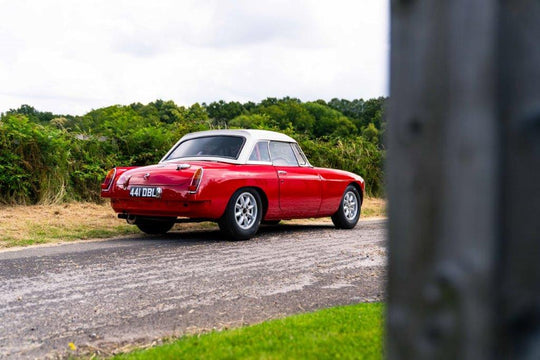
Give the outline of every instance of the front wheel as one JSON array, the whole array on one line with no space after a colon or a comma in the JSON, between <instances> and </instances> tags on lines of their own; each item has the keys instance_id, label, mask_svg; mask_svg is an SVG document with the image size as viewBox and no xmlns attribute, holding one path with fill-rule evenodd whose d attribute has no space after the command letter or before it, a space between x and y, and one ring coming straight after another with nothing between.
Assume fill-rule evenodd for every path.
<instances>
[{"instance_id":1,"label":"front wheel","mask_svg":"<svg viewBox=\"0 0 540 360\"><path fill-rule=\"evenodd\" d=\"M144 233L153 235L158 234L165 234L173 227L175 223L175 219L166 218L162 220L146 219L137 219L136 224L139 229Z\"/></svg>"},{"instance_id":2,"label":"front wheel","mask_svg":"<svg viewBox=\"0 0 540 360\"><path fill-rule=\"evenodd\" d=\"M336 228L347 229L351 229L355 227L358 221L360 216L361 206L361 199L357 189L354 186L350 185L345 189L345 191L339 207L335 214L331 217L334 224Z\"/></svg>"},{"instance_id":3,"label":"front wheel","mask_svg":"<svg viewBox=\"0 0 540 360\"><path fill-rule=\"evenodd\" d=\"M257 191L253 189L246 188L238 190L234 193L229 202L223 216L218 223L221 230L230 237L235 240L247 240L254 236L258 230L261 222L262 214L262 204L260 196Z\"/></svg>"}]
</instances>

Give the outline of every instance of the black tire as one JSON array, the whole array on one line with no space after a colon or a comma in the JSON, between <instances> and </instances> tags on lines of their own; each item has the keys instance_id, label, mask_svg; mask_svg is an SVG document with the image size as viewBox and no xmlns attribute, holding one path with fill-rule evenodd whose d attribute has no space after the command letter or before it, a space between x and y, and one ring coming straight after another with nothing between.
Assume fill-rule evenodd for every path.
<instances>
[{"instance_id":1,"label":"black tire","mask_svg":"<svg viewBox=\"0 0 540 360\"><path fill-rule=\"evenodd\" d=\"M336 228L343 229L351 229L355 227L359 219L360 215L362 202L361 201L361 197L355 186L349 185L345 190L341 201L338 209L335 214L331 217L334 224Z\"/></svg>"},{"instance_id":2,"label":"black tire","mask_svg":"<svg viewBox=\"0 0 540 360\"><path fill-rule=\"evenodd\" d=\"M261 199L259 194L256 190L249 188L244 188L236 191L231 197L227 206L224 214L218 223L221 230L230 238L234 240L247 240L253 237L258 231L261 221L263 211Z\"/></svg>"},{"instance_id":3,"label":"black tire","mask_svg":"<svg viewBox=\"0 0 540 360\"><path fill-rule=\"evenodd\" d=\"M176 219L166 218L162 220L150 219L137 219L136 224L139 229L144 233L153 235L158 234L164 234L168 232L174 225Z\"/></svg>"}]
</instances>

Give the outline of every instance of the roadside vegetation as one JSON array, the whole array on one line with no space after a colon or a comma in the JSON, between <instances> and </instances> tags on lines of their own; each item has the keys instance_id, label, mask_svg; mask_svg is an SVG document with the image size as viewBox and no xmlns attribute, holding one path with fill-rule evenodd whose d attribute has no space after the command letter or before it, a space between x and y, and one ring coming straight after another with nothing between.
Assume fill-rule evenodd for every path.
<instances>
[{"instance_id":1,"label":"roadside vegetation","mask_svg":"<svg viewBox=\"0 0 540 360\"><path fill-rule=\"evenodd\" d=\"M110 206L101 205L92 203L68 203L53 205L9 206L0 206L0 248L32 245L93 238L102 238L136 233L138 229L127 224L117 219Z\"/></svg>"},{"instance_id":2,"label":"roadside vegetation","mask_svg":"<svg viewBox=\"0 0 540 360\"><path fill-rule=\"evenodd\" d=\"M363 303L354 305L332 308L270 321L247 327L198 335L185 336L171 343L144 350L140 350L125 354L118 355L113 359L382 359L383 303Z\"/></svg>"},{"instance_id":3,"label":"roadside vegetation","mask_svg":"<svg viewBox=\"0 0 540 360\"><path fill-rule=\"evenodd\" d=\"M0 249L11 247L63 242L77 240L104 238L133 234L144 236L137 227L129 225L123 220L119 220L107 201L100 204L88 202L73 202L60 204L42 205L18 205L12 206L0 205ZM377 198L365 198L362 208L362 218L385 217L385 201ZM172 231L194 231L206 229L219 228L212 223L196 223L194 224L176 224ZM297 220L282 222L285 224L289 223L296 224L331 223L328 218L319 219Z\"/></svg>"},{"instance_id":4,"label":"roadside vegetation","mask_svg":"<svg viewBox=\"0 0 540 360\"><path fill-rule=\"evenodd\" d=\"M383 116L384 98L361 100L333 99L329 101L302 102L298 99L288 98L267 98L259 103L215 102L208 104L194 104L188 107L180 106L171 101L159 100L146 104L115 105L94 110L82 116L62 115L39 111L27 104L0 114L0 204L55 204L73 201L99 202L100 185L107 171L114 166L141 165L156 163L177 140L186 133L201 130L225 128L251 128L275 130L286 133L297 139L313 165L343 169L357 173L365 178L368 196L383 196L382 165L385 151L381 140L385 127Z\"/></svg>"}]
</instances>

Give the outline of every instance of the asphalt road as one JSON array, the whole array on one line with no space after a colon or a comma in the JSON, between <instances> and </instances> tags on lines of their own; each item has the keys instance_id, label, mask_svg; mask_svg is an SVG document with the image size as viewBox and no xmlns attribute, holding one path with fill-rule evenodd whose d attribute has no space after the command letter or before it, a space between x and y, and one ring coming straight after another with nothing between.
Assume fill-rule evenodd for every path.
<instances>
[{"instance_id":1,"label":"asphalt road","mask_svg":"<svg viewBox=\"0 0 540 360\"><path fill-rule=\"evenodd\" d=\"M78 352L98 351L105 354L133 344L147 344L159 338L213 329L228 328L333 306L382 299L386 274L386 222L382 220L361 221L354 230L336 230L330 225L283 225L263 228L255 239L242 242L225 242L218 231L178 232L159 237L145 236L42 247L0 252L0 358L53 358L70 354L68 343L75 343Z\"/></svg>"}]
</instances>

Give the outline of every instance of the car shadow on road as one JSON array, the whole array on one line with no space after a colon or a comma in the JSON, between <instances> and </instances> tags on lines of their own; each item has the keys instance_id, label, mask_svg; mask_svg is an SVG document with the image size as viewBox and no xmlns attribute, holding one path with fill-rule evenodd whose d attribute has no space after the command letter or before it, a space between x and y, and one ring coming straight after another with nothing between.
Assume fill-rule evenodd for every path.
<instances>
[{"instance_id":1,"label":"car shadow on road","mask_svg":"<svg viewBox=\"0 0 540 360\"><path fill-rule=\"evenodd\" d=\"M258 234L268 234L288 232L304 232L316 230L326 230L334 228L334 224L288 224L284 224L270 225L262 225L259 230Z\"/></svg>"},{"instance_id":2,"label":"car shadow on road","mask_svg":"<svg viewBox=\"0 0 540 360\"><path fill-rule=\"evenodd\" d=\"M172 231L162 235L148 235L144 234L122 238L120 241L143 242L151 244L176 245L188 246L193 245L226 242L232 242L218 229L193 230L187 229ZM316 230L327 230L335 227L331 224L279 224L277 225L261 225L259 231L251 240L257 239L262 240L266 238L278 235L309 232Z\"/></svg>"}]
</instances>

